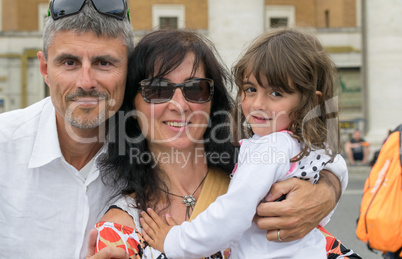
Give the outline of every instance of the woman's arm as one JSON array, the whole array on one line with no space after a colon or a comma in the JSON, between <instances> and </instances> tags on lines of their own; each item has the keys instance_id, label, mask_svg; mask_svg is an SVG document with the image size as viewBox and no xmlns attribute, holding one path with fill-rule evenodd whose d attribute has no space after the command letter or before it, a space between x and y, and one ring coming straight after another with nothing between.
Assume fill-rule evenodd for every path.
<instances>
[{"instance_id":1,"label":"woman's arm","mask_svg":"<svg viewBox=\"0 0 402 259\"><path fill-rule=\"evenodd\" d=\"M136 232L136 226L132 217L127 212L116 207L108 210L96 225L96 229L92 230L90 234L90 238L88 242L88 250L87 257L88 259L103 258L128 258L128 256L138 252L140 241Z\"/></svg>"},{"instance_id":2,"label":"woman's arm","mask_svg":"<svg viewBox=\"0 0 402 259\"><path fill-rule=\"evenodd\" d=\"M303 237L318 225L324 225L329 221L329 217L333 212L342 193L346 188L347 184L347 167L342 157L338 156L335 161L326 168L331 170L332 172L324 170L320 171L320 179L316 185L312 185L304 181L297 179L290 179L283 182L275 183L272 187L266 199L267 203L261 203L257 208L257 214L255 221L258 227L263 230L267 230L267 239L271 241L277 241L277 230L280 230L281 239L285 241L291 241L299 239ZM280 202L271 202L283 195L287 194L286 199Z\"/></svg>"}]
</instances>

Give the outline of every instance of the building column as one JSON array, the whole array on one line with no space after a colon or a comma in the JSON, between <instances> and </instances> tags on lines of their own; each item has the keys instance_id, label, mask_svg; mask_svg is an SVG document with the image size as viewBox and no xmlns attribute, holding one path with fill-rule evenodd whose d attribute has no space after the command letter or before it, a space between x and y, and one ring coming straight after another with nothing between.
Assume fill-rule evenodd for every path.
<instances>
[{"instance_id":1,"label":"building column","mask_svg":"<svg viewBox=\"0 0 402 259\"><path fill-rule=\"evenodd\" d=\"M367 130L366 139L372 143L372 151L379 148L387 134L388 129L393 129L402 122L402 100L399 94L402 84L402 2L395 0L385 2L382 0L369 0L363 1L364 21L364 54L365 65L364 74L367 92L366 96L366 106Z\"/></svg>"},{"instance_id":2,"label":"building column","mask_svg":"<svg viewBox=\"0 0 402 259\"><path fill-rule=\"evenodd\" d=\"M261 0L243 1L245 0L208 0L209 24L209 32L208 37L212 40L226 65L230 68L237 60L240 54L250 42L264 31L265 1Z\"/></svg>"}]
</instances>

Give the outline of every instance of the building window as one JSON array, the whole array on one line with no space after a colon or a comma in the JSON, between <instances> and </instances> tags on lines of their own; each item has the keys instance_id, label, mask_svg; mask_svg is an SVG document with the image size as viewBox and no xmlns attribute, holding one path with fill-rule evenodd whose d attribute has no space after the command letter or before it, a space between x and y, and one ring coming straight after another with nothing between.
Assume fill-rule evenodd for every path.
<instances>
[{"instance_id":1,"label":"building window","mask_svg":"<svg viewBox=\"0 0 402 259\"><path fill-rule=\"evenodd\" d=\"M283 18L283 17L281 18L271 18L270 24L271 28L286 27L287 27L288 23L288 18Z\"/></svg>"},{"instance_id":2,"label":"building window","mask_svg":"<svg viewBox=\"0 0 402 259\"><path fill-rule=\"evenodd\" d=\"M178 27L178 18L176 17L159 17L159 23L160 29L177 29Z\"/></svg>"},{"instance_id":3,"label":"building window","mask_svg":"<svg viewBox=\"0 0 402 259\"><path fill-rule=\"evenodd\" d=\"M292 6L267 5L265 10L266 14L266 19L265 26L266 30L273 29L271 28L286 27L293 27L295 24L295 8L296 7Z\"/></svg>"},{"instance_id":4,"label":"building window","mask_svg":"<svg viewBox=\"0 0 402 259\"><path fill-rule=\"evenodd\" d=\"M43 31L44 26L45 22L46 17L47 19L48 14L49 4L43 3L39 4L38 5L38 31Z\"/></svg>"},{"instance_id":5,"label":"building window","mask_svg":"<svg viewBox=\"0 0 402 259\"><path fill-rule=\"evenodd\" d=\"M185 28L185 6L177 4L156 4L152 6L153 28L160 29L165 29L170 28L174 29L181 28Z\"/></svg>"},{"instance_id":6,"label":"building window","mask_svg":"<svg viewBox=\"0 0 402 259\"><path fill-rule=\"evenodd\" d=\"M339 86L340 94L340 107L343 112L354 112L362 110L362 98L361 100L362 92L361 94L362 89L362 85L360 68L338 68L339 73L339 80L340 88Z\"/></svg>"},{"instance_id":7,"label":"building window","mask_svg":"<svg viewBox=\"0 0 402 259\"><path fill-rule=\"evenodd\" d=\"M325 27L328 28L330 27L330 19L329 10L325 10Z\"/></svg>"}]
</instances>

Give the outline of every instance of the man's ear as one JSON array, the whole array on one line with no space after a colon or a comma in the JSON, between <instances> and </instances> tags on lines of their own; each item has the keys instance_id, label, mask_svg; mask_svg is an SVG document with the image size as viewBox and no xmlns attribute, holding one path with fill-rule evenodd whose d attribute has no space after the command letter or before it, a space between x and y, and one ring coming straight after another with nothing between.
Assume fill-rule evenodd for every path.
<instances>
[{"instance_id":1,"label":"man's ear","mask_svg":"<svg viewBox=\"0 0 402 259\"><path fill-rule=\"evenodd\" d=\"M322 92L320 91L316 91L316 104L320 104L322 96Z\"/></svg>"},{"instance_id":2,"label":"man's ear","mask_svg":"<svg viewBox=\"0 0 402 259\"><path fill-rule=\"evenodd\" d=\"M40 64L40 71L47 85L49 86L48 73L47 69L48 67L47 61L43 52L42 51L38 51L37 56L39 60Z\"/></svg>"}]
</instances>

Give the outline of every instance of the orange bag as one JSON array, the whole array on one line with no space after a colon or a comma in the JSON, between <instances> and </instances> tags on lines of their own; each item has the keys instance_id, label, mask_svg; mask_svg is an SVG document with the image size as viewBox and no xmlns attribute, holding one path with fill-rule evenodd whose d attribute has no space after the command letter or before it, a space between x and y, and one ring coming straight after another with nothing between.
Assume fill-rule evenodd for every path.
<instances>
[{"instance_id":1,"label":"orange bag","mask_svg":"<svg viewBox=\"0 0 402 259\"><path fill-rule=\"evenodd\" d=\"M357 237L371 248L385 252L395 252L402 247L402 160L401 137L402 123L388 138L381 149L377 161L374 165L365 183L363 196L360 207L360 214L356 231Z\"/></svg>"}]
</instances>

